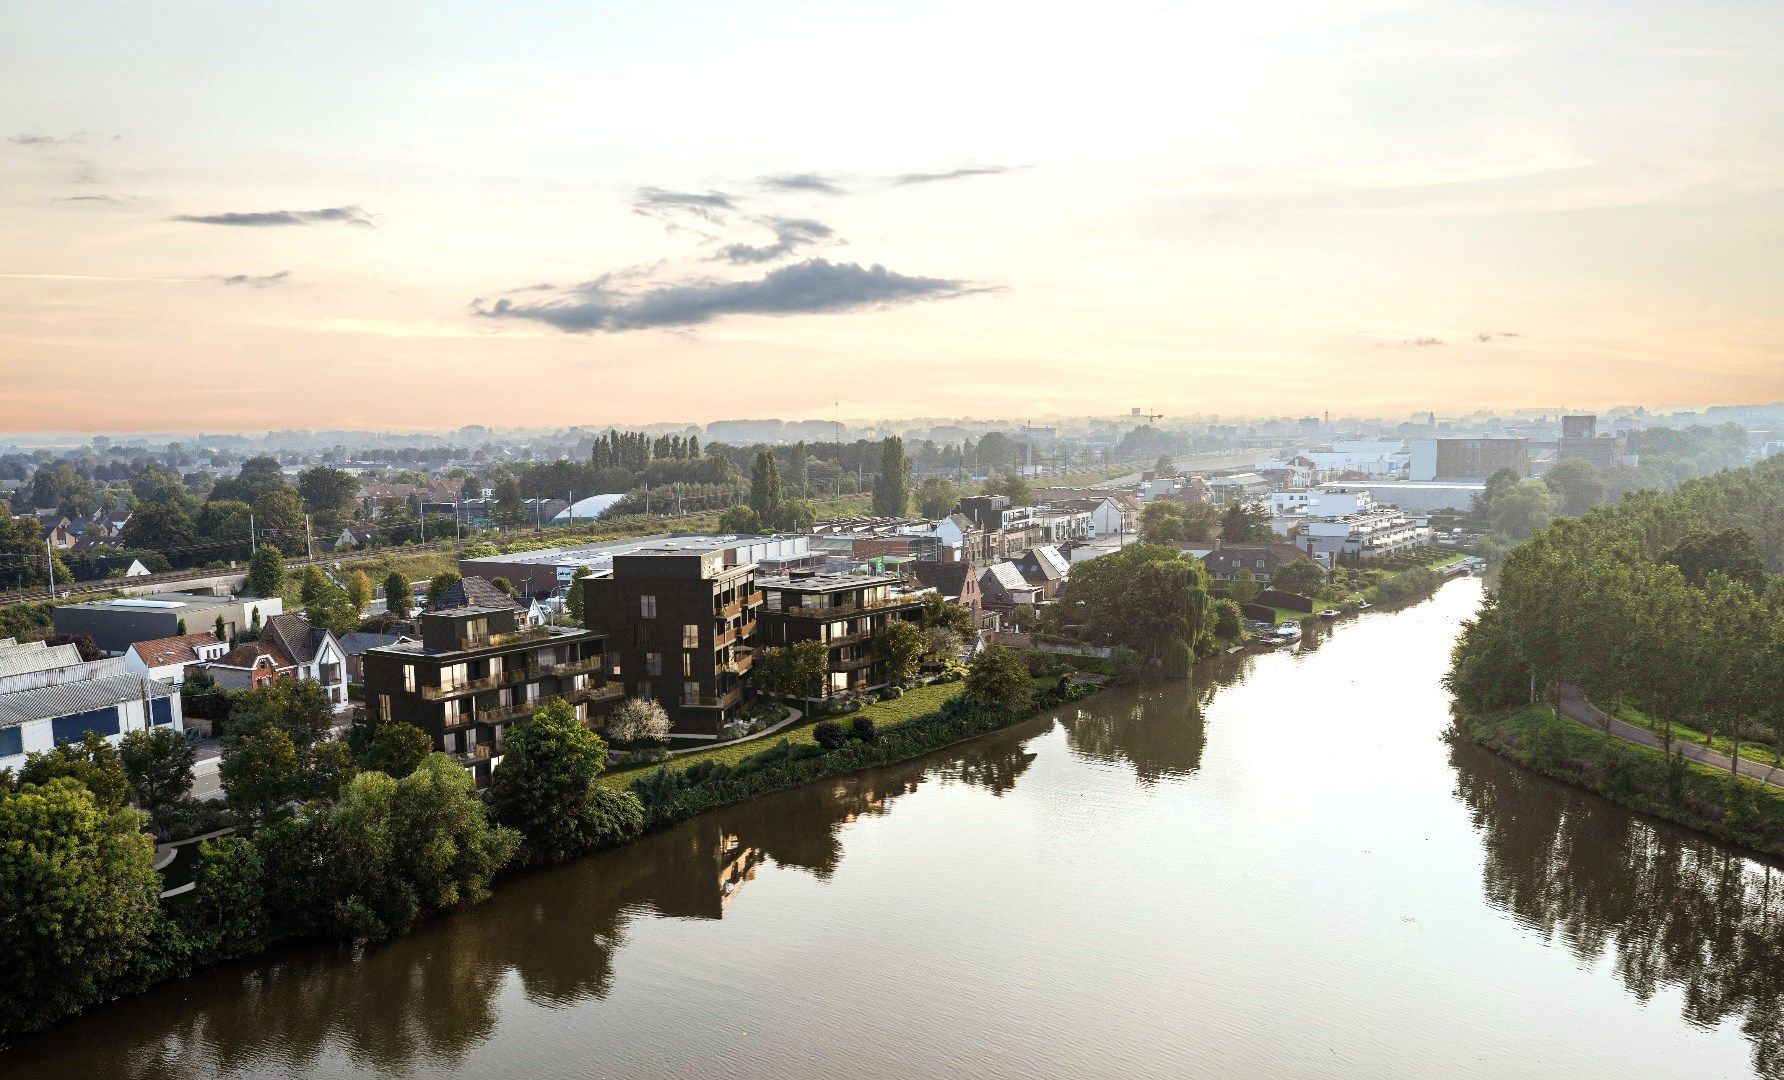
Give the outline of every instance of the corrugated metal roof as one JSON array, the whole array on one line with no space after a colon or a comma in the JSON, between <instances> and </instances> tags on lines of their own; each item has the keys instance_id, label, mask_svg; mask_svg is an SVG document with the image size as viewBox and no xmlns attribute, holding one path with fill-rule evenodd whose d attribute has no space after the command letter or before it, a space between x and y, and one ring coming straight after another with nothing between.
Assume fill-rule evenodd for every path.
<instances>
[{"instance_id":1,"label":"corrugated metal roof","mask_svg":"<svg viewBox=\"0 0 1784 1080\"><path fill-rule=\"evenodd\" d=\"M132 674L127 674L21 691L0 697L0 727L15 726L29 721L73 714L133 700L172 697L176 691L157 682Z\"/></svg>"},{"instance_id":2,"label":"corrugated metal roof","mask_svg":"<svg viewBox=\"0 0 1784 1080\"><path fill-rule=\"evenodd\" d=\"M77 665L82 662L77 648L73 643L31 650L23 649L0 653L0 678Z\"/></svg>"}]
</instances>

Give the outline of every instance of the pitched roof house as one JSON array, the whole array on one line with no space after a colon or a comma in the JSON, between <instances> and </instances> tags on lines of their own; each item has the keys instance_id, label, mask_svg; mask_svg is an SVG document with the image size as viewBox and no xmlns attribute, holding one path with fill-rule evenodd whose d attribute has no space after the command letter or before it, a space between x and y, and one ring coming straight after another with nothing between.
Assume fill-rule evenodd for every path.
<instances>
[{"instance_id":1,"label":"pitched roof house","mask_svg":"<svg viewBox=\"0 0 1784 1080\"><path fill-rule=\"evenodd\" d=\"M184 682L189 668L223 658L229 647L212 633L205 632L154 639L133 643L124 654L125 664L131 671L168 685L178 685Z\"/></svg>"},{"instance_id":2,"label":"pitched roof house","mask_svg":"<svg viewBox=\"0 0 1784 1080\"><path fill-rule=\"evenodd\" d=\"M1040 590L1042 600L1052 600L1062 587L1069 572L1069 563L1056 548L1044 545L1031 548L1020 556L1014 563L1024 579Z\"/></svg>"},{"instance_id":3,"label":"pitched roof house","mask_svg":"<svg viewBox=\"0 0 1784 1080\"><path fill-rule=\"evenodd\" d=\"M1023 604L1034 605L1039 603L1041 590L1027 581L1014 562L1002 561L990 565L980 572L978 582L981 591L983 607L995 610L1005 611Z\"/></svg>"},{"instance_id":4,"label":"pitched roof house","mask_svg":"<svg viewBox=\"0 0 1784 1080\"><path fill-rule=\"evenodd\" d=\"M920 561L910 565L909 573L920 586L933 589L946 601L966 608L973 613L976 625L983 606L977 567L970 562L960 561L952 562Z\"/></svg>"},{"instance_id":5,"label":"pitched roof house","mask_svg":"<svg viewBox=\"0 0 1784 1080\"><path fill-rule=\"evenodd\" d=\"M259 686L276 679L300 679L319 683L331 703L340 708L347 706L345 656L339 641L325 628L312 626L303 613L284 613L268 619L256 641L241 645L208 664L207 670L219 685L234 689Z\"/></svg>"}]
</instances>

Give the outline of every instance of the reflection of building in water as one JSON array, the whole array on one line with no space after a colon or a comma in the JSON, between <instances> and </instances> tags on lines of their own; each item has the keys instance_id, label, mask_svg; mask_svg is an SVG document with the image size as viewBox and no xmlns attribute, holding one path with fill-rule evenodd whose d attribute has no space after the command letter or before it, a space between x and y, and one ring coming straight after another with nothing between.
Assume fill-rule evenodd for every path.
<instances>
[{"instance_id":1,"label":"reflection of building in water","mask_svg":"<svg viewBox=\"0 0 1784 1080\"><path fill-rule=\"evenodd\" d=\"M758 849L744 844L740 838L733 834L721 834L720 839L720 849L717 855L719 875L720 908L726 907L742 885L753 878L756 870L766 856Z\"/></svg>"},{"instance_id":2,"label":"reflection of building in water","mask_svg":"<svg viewBox=\"0 0 1784 1080\"><path fill-rule=\"evenodd\" d=\"M1483 891L1487 900L1548 941L1559 941L1585 965L1593 965L1608 951L1627 990L1643 1002L1668 985L1681 989L1686 1020L1709 1029L1735 1018L1752 1046L1754 1072L1763 1077L1784 1078L1784 915L1784 884L1776 868L1680 828L1638 817L1604 799L1547 780L1468 744L1453 747L1457 799L1466 807L1484 844Z\"/></svg>"}]
</instances>

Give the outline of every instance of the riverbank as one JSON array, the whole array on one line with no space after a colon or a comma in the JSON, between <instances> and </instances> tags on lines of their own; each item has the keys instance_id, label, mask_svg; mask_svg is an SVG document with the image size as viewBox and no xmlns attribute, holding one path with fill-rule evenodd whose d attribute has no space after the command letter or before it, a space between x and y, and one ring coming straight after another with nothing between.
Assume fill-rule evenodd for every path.
<instances>
[{"instance_id":1,"label":"riverbank","mask_svg":"<svg viewBox=\"0 0 1784 1080\"><path fill-rule=\"evenodd\" d=\"M1556 780L1591 791L1626 808L1658 817L1735 845L1774 855L1784 855L1784 791L1747 778L1735 779L1726 772L1657 749L1604 735L1568 718L1558 717L1543 705L1484 714L1457 711L1450 736L1477 745Z\"/></svg>"}]
</instances>

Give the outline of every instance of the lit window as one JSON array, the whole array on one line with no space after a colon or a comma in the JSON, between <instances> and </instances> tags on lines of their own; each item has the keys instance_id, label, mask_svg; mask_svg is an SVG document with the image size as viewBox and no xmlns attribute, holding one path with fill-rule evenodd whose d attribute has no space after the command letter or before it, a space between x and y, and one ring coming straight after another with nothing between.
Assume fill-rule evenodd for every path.
<instances>
[{"instance_id":1,"label":"lit window","mask_svg":"<svg viewBox=\"0 0 1784 1080\"><path fill-rule=\"evenodd\" d=\"M699 624L684 624L683 631L683 647L690 649L699 648Z\"/></svg>"},{"instance_id":2,"label":"lit window","mask_svg":"<svg viewBox=\"0 0 1784 1080\"><path fill-rule=\"evenodd\" d=\"M412 665L404 665L404 686L406 691L412 693L416 691L417 684L415 667Z\"/></svg>"},{"instance_id":3,"label":"lit window","mask_svg":"<svg viewBox=\"0 0 1784 1080\"><path fill-rule=\"evenodd\" d=\"M684 652L682 658L682 674L684 677L693 675L692 667L693 665L693 652Z\"/></svg>"}]
</instances>

